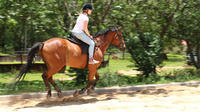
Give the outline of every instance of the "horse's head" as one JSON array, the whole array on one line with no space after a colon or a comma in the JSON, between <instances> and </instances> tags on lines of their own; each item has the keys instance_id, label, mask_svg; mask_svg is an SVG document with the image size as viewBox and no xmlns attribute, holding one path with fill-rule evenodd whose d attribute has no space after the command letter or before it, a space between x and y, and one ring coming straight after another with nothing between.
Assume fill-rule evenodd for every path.
<instances>
[{"instance_id":1,"label":"horse's head","mask_svg":"<svg viewBox=\"0 0 200 112\"><path fill-rule=\"evenodd\" d=\"M114 35L113 39L112 39L111 43L117 47L122 51L124 51L126 47L125 44L124 39L120 30L120 27L117 28L117 27L113 29Z\"/></svg>"},{"instance_id":2,"label":"horse's head","mask_svg":"<svg viewBox=\"0 0 200 112\"><path fill-rule=\"evenodd\" d=\"M96 33L94 37L95 37L95 39L97 46L101 46L105 51L108 47L107 45L108 45L111 43L117 47L121 50L124 51L126 47L124 41L124 39L120 30L120 28L114 27L112 28L111 28L107 30L106 30ZM109 41L109 44L108 43Z\"/></svg>"}]
</instances>

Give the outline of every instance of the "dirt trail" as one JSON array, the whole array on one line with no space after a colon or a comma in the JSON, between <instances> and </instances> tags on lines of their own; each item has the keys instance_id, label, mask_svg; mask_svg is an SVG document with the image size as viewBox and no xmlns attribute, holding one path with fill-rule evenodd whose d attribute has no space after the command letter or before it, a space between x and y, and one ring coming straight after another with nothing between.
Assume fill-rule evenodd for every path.
<instances>
[{"instance_id":1,"label":"dirt trail","mask_svg":"<svg viewBox=\"0 0 200 112\"><path fill-rule=\"evenodd\" d=\"M12 99L4 101L0 101L0 112L38 112L200 112L200 84L189 84L187 85L176 85L156 87L151 87L145 88L138 90L121 91L110 93L112 92L102 93L97 93L92 95L75 98L71 96L66 96L60 99L56 98L52 98L48 100L44 98L34 99L35 98L19 100Z\"/></svg>"}]
</instances>

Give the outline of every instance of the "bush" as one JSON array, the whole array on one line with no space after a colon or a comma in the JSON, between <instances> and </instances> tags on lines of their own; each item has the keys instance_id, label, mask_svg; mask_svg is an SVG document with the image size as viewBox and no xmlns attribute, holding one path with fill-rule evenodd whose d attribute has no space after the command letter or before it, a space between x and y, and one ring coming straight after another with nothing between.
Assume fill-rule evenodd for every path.
<instances>
[{"instance_id":1,"label":"bush","mask_svg":"<svg viewBox=\"0 0 200 112\"><path fill-rule=\"evenodd\" d=\"M83 85L87 83L88 72L89 74L88 70L84 69L82 69L70 68L69 72L71 73L75 73L76 79L76 83L74 84L79 85Z\"/></svg>"},{"instance_id":2,"label":"bush","mask_svg":"<svg viewBox=\"0 0 200 112\"><path fill-rule=\"evenodd\" d=\"M137 82L137 77L127 76L122 76L120 75L116 72L111 72L108 70L104 72L100 77L100 79L97 85L98 87L102 87L117 86L131 85L135 85Z\"/></svg>"},{"instance_id":3,"label":"bush","mask_svg":"<svg viewBox=\"0 0 200 112\"><path fill-rule=\"evenodd\" d=\"M163 53L162 52L162 43L160 39L156 34L150 33L143 33L145 34L141 34L132 38L129 38L127 45L128 51L131 55L132 58L135 62L135 64L139 71L143 71L143 75L144 74L146 78L147 76L148 78L149 74L154 73L155 75L156 71L156 66L160 65L162 63L162 59L161 57Z\"/></svg>"},{"instance_id":4,"label":"bush","mask_svg":"<svg viewBox=\"0 0 200 112\"><path fill-rule=\"evenodd\" d=\"M112 73L108 71L106 71L106 73L105 71L101 77L100 75L100 79L97 85L99 86L97 87L106 87L111 86L118 85L119 80L120 76L120 75L115 72L116 73Z\"/></svg>"},{"instance_id":5,"label":"bush","mask_svg":"<svg viewBox=\"0 0 200 112\"><path fill-rule=\"evenodd\" d=\"M162 78L162 77L154 73L150 73L148 77L147 77L144 75L139 75L137 78L137 82L139 83L140 82L146 84L150 84L155 83L161 80Z\"/></svg>"},{"instance_id":6,"label":"bush","mask_svg":"<svg viewBox=\"0 0 200 112\"><path fill-rule=\"evenodd\" d=\"M165 74L165 80L171 80L179 82L180 81L187 81L193 79L198 79L200 76L200 70L189 69L186 69L182 70L176 70L172 72Z\"/></svg>"}]
</instances>

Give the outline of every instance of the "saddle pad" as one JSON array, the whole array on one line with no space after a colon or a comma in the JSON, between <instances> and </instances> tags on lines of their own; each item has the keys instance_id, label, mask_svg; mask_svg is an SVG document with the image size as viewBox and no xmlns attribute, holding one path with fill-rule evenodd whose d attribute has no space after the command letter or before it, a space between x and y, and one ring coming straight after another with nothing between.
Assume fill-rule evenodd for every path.
<instances>
[{"instance_id":1,"label":"saddle pad","mask_svg":"<svg viewBox=\"0 0 200 112\"><path fill-rule=\"evenodd\" d=\"M77 44L81 47L82 51L82 54L88 54L88 51L89 45L80 40L74 36L70 34L70 36L66 39L73 43Z\"/></svg>"}]
</instances>

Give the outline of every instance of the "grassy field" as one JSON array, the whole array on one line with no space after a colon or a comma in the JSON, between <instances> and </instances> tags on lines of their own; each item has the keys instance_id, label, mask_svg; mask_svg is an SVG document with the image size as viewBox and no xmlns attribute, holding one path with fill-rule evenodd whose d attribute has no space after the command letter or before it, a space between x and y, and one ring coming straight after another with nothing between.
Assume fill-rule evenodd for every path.
<instances>
[{"instance_id":1,"label":"grassy field","mask_svg":"<svg viewBox=\"0 0 200 112\"><path fill-rule=\"evenodd\" d=\"M178 66L182 66L186 65L186 57L181 55L173 54L168 54L167 57L168 55L168 60L164 61L163 64L165 66L171 66L169 67Z\"/></svg>"},{"instance_id":2,"label":"grassy field","mask_svg":"<svg viewBox=\"0 0 200 112\"><path fill-rule=\"evenodd\" d=\"M0 64L21 64L21 62L17 61L13 61L15 62L0 62ZM36 63L45 63L43 62L33 62ZM27 62L22 62L22 64L25 64Z\"/></svg>"},{"instance_id":3,"label":"grassy field","mask_svg":"<svg viewBox=\"0 0 200 112\"><path fill-rule=\"evenodd\" d=\"M0 56L9 56L9 54L7 54L0 52Z\"/></svg>"},{"instance_id":4,"label":"grassy field","mask_svg":"<svg viewBox=\"0 0 200 112\"><path fill-rule=\"evenodd\" d=\"M136 77L130 76L120 76L117 72L120 70L124 70L128 71L131 70L136 69L135 65L134 64L130 59L130 57L126 57L126 60L118 59L115 60L111 59L108 67L99 69L98 71L99 71L101 78L97 87L118 86L135 85L139 84L158 83L162 83L174 81L180 81L195 80L199 80L199 71L191 67L191 68L184 70L170 70L166 69L165 71L160 72L159 71L157 76L153 75L146 79L142 79L140 75ZM41 76L42 73L27 73L25 80L20 83L19 85L15 86L8 86L8 84L12 82L16 75L19 71L11 71L13 72L4 73L0 73L0 95L9 94L17 94L25 92L32 92L45 91L45 87ZM57 73L54 77L55 80L59 87L63 90L77 89L80 88L84 87L86 85L76 85L75 80L70 80L76 77L67 71L64 73ZM169 60L165 61L164 62L162 66L166 67L175 68L181 66L185 66L186 64L185 57L183 56L178 55L174 54L169 54L168 56Z\"/></svg>"}]
</instances>

